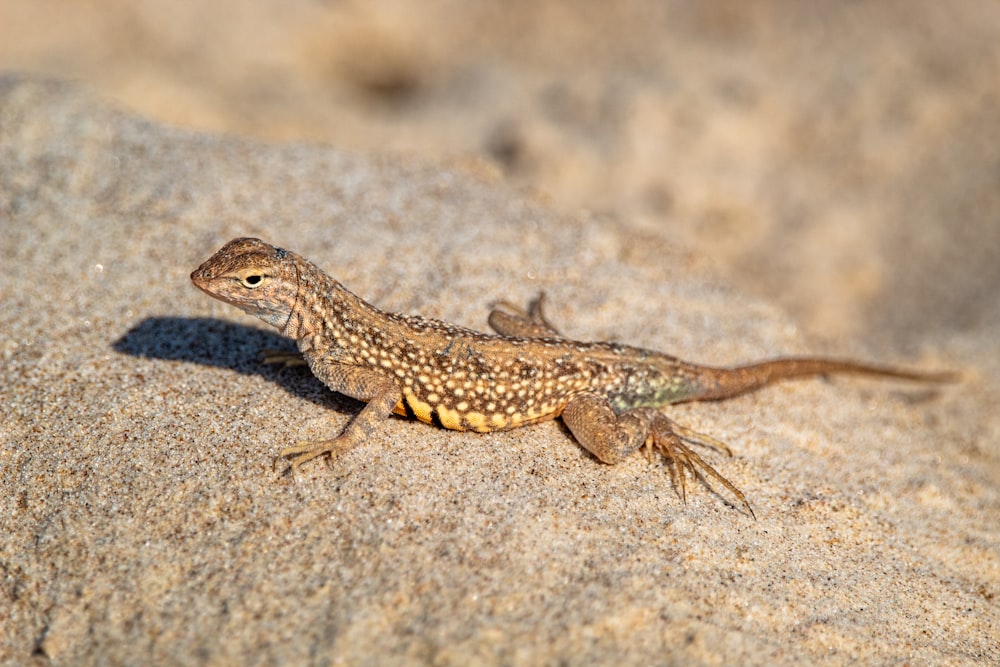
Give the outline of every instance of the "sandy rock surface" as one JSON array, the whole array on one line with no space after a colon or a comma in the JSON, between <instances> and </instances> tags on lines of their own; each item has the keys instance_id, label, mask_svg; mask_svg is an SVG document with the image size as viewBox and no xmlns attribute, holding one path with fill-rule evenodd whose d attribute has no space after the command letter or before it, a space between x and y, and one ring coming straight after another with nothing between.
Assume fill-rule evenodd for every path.
<instances>
[{"instance_id":1,"label":"sandy rock surface","mask_svg":"<svg viewBox=\"0 0 1000 667\"><path fill-rule=\"evenodd\" d=\"M737 456L706 455L750 497L759 519L751 520L701 483L691 486L684 504L663 465L637 456L618 466L603 466L575 445L557 422L487 436L449 432L401 419L388 420L375 439L331 464L311 465L295 478L271 471L274 453L296 439L331 436L359 407L327 391L305 371L259 366L259 349L288 346L274 331L193 289L187 274L223 242L237 235L257 235L306 254L362 295L384 306L481 327L490 298L527 299L542 288L553 298L552 317L574 336L626 340L716 364L808 348L779 310L720 285L697 262L657 235L630 239L602 220L560 216L489 179L410 160L373 158L310 145L270 145L167 128L124 113L74 86L7 76L0 87L4 285L2 484L2 629L0 653L9 663L149 662L330 663L704 663L901 662L967 664L997 656L997 424L976 408L997 386L981 373L942 389L853 381L794 383L725 403L677 407L676 419L733 443ZM960 364L965 348L956 343L915 364Z\"/></svg>"}]
</instances>

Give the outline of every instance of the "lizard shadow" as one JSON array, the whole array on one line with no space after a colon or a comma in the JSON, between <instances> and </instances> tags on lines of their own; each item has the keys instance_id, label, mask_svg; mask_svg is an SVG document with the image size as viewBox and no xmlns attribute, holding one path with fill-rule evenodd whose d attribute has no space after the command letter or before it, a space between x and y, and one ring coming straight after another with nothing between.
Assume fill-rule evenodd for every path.
<instances>
[{"instance_id":1,"label":"lizard shadow","mask_svg":"<svg viewBox=\"0 0 1000 667\"><path fill-rule=\"evenodd\" d=\"M111 345L116 352L150 359L187 362L227 369L246 375L258 375L276 384L291 394L325 407L352 414L359 412L363 404L350 398L331 391L304 366L286 367L281 364L262 364L261 351L266 350L295 352L293 341L276 333L262 329L213 318L148 317L137 324Z\"/></svg>"}]
</instances>

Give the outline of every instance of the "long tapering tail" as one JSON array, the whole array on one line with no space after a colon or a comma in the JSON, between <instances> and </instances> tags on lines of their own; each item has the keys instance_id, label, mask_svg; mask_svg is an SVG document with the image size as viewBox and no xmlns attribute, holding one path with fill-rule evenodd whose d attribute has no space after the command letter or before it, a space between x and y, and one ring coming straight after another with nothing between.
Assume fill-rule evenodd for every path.
<instances>
[{"instance_id":1,"label":"long tapering tail","mask_svg":"<svg viewBox=\"0 0 1000 667\"><path fill-rule=\"evenodd\" d=\"M801 377L831 374L851 374L932 383L957 381L957 374L950 372L922 372L845 360L803 357L790 357L773 359L730 368L700 367L693 373L701 390L697 396L692 396L690 400L720 400L753 391L779 380Z\"/></svg>"}]
</instances>

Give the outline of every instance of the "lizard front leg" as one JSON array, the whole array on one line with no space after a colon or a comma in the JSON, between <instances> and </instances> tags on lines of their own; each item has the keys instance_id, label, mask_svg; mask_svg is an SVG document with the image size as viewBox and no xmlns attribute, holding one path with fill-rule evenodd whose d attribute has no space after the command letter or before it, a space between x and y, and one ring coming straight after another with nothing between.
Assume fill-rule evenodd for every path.
<instances>
[{"instance_id":1,"label":"lizard front leg","mask_svg":"<svg viewBox=\"0 0 1000 667\"><path fill-rule=\"evenodd\" d=\"M392 378L374 370L339 364L321 363L313 365L313 372L329 387L339 393L367 402L366 406L354 417L337 437L328 440L299 442L295 446L283 449L275 461L292 456L291 467L293 471L305 462L327 453L334 457L352 448L373 433L378 424L389 417L403 396L400 388Z\"/></svg>"},{"instance_id":2,"label":"lizard front leg","mask_svg":"<svg viewBox=\"0 0 1000 667\"><path fill-rule=\"evenodd\" d=\"M309 365L301 352L283 350L265 349L260 352L261 359L260 363L269 365L276 364L281 364L283 368L305 365Z\"/></svg>"},{"instance_id":3,"label":"lizard front leg","mask_svg":"<svg viewBox=\"0 0 1000 667\"><path fill-rule=\"evenodd\" d=\"M720 449L729 453L729 448L719 441L677 424L655 409L647 407L634 408L617 415L607 399L597 394L581 394L572 398L562 412L562 419L579 443L604 463L615 464L645 444L656 448L669 460L673 481L680 486L682 497L686 497L686 475L688 471L697 476L699 471L718 481L736 497L753 517L753 511L743 493L684 443L684 441Z\"/></svg>"}]
</instances>

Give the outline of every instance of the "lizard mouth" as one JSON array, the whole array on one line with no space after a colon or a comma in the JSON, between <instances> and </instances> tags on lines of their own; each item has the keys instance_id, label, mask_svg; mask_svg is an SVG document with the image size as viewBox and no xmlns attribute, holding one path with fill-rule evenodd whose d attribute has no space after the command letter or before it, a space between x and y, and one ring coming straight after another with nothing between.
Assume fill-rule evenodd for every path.
<instances>
[{"instance_id":1,"label":"lizard mouth","mask_svg":"<svg viewBox=\"0 0 1000 667\"><path fill-rule=\"evenodd\" d=\"M200 267L190 274L190 278L192 282L197 288L206 293L211 294L207 286L208 282L202 272L202 267Z\"/></svg>"}]
</instances>

